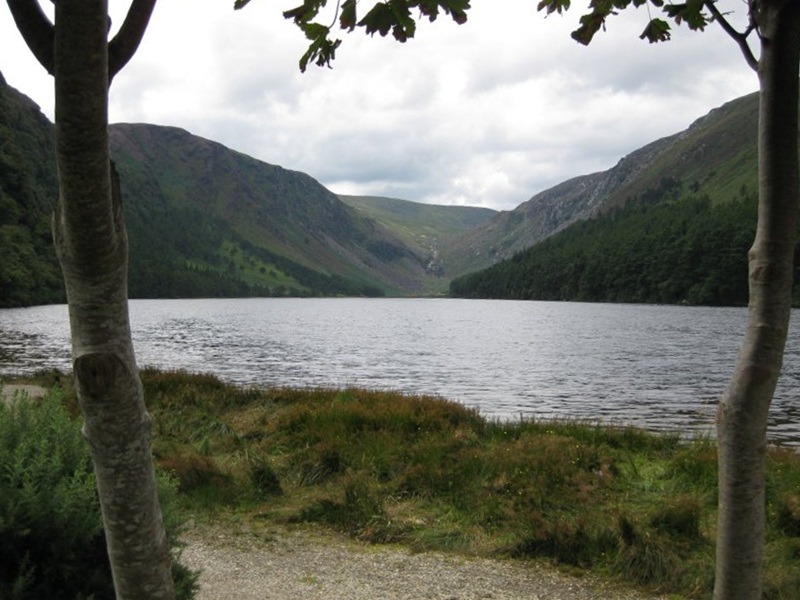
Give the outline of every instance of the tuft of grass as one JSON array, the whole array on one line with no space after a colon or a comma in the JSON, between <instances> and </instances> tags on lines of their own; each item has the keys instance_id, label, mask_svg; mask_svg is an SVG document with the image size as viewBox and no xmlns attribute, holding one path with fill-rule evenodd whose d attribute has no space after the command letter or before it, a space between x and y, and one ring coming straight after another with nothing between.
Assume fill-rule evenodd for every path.
<instances>
[{"instance_id":1,"label":"tuft of grass","mask_svg":"<svg viewBox=\"0 0 800 600\"><path fill-rule=\"evenodd\" d=\"M683 556L671 539L663 535L647 530L624 516L619 518L620 542L612 569L623 578L655 589L675 591L675 582L682 578Z\"/></svg>"}]
</instances>

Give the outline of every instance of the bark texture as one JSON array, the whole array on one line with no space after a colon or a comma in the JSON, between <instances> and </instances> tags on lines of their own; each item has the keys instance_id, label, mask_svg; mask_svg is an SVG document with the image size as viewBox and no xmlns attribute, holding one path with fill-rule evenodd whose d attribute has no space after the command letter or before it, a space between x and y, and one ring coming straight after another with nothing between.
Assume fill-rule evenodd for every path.
<instances>
[{"instance_id":1,"label":"bark texture","mask_svg":"<svg viewBox=\"0 0 800 600\"><path fill-rule=\"evenodd\" d=\"M150 446L150 418L145 409L130 333L127 294L127 241L123 222L119 185L109 160L107 105L109 84L106 0L57 0L54 39L54 63L56 95L56 149L60 189L53 230L67 290L73 348L74 369L84 421L84 431L93 459L117 599L164 599L174 597L169 554L159 506Z\"/></svg>"},{"instance_id":2,"label":"bark texture","mask_svg":"<svg viewBox=\"0 0 800 600\"><path fill-rule=\"evenodd\" d=\"M749 256L750 297L748 321L745 338L731 383L718 409L719 503L716 571L714 600L762 600L762 558L765 530L765 456L768 412L781 369L790 316L798 211L798 80L800 65L800 3L795 0L763 0L755 3L754 15L761 35L761 54L758 65L760 89L759 140L759 216L756 237Z\"/></svg>"}]
</instances>

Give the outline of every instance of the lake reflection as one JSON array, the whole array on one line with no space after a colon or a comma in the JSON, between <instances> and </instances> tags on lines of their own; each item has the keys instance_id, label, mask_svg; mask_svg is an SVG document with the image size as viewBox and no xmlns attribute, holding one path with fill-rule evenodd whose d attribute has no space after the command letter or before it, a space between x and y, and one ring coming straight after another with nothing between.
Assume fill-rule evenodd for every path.
<instances>
[{"instance_id":1,"label":"lake reflection","mask_svg":"<svg viewBox=\"0 0 800 600\"><path fill-rule=\"evenodd\" d=\"M131 317L139 365L213 372L226 380L245 385L317 387L356 386L440 395L479 408L484 415L505 419L522 416L567 417L682 431L712 431L716 404L729 380L744 330L747 309L661 306L431 299L240 299L232 300L132 300ZM41 368L69 369L69 342L66 307L51 306L0 311L0 374L26 373ZM796 399L799 384L797 330L792 328L783 375L772 407L771 439L800 443L800 408Z\"/></svg>"}]
</instances>

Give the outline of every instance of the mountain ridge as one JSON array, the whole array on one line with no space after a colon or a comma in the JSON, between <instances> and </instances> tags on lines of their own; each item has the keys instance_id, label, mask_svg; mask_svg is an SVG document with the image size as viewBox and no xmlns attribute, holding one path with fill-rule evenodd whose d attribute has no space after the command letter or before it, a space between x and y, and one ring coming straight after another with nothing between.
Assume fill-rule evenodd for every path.
<instances>
[{"instance_id":1,"label":"mountain ridge","mask_svg":"<svg viewBox=\"0 0 800 600\"><path fill-rule=\"evenodd\" d=\"M756 133L758 104L758 94L754 93L728 102L696 120L685 130L656 140L624 156L610 169L569 179L537 194L510 211L505 211L458 238L443 252L447 275L453 277L489 266L524 250L579 221L590 219L604 212L622 207L630 200L648 194L660 194L664 184L680 187L685 191L708 193L714 202L736 197L742 185L754 187L757 161Z\"/></svg>"}]
</instances>

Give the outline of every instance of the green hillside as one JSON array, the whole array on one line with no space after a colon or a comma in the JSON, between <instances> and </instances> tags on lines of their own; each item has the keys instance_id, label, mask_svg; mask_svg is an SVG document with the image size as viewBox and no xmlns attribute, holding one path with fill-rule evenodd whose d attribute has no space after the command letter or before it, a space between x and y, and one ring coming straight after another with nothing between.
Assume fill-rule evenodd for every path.
<instances>
[{"instance_id":1,"label":"green hillside","mask_svg":"<svg viewBox=\"0 0 800 600\"><path fill-rule=\"evenodd\" d=\"M269 165L175 128L125 124L110 126L111 153L121 177L124 209L131 247L129 277L131 297L203 297L269 295L401 295L422 293L436 277L425 272L426 255L421 255L390 230L345 204L308 175ZM32 101L6 84L0 76L0 306L6 307L64 301L63 288L50 234L50 218L58 192L54 156L54 128Z\"/></svg>"},{"instance_id":2,"label":"green hillside","mask_svg":"<svg viewBox=\"0 0 800 600\"><path fill-rule=\"evenodd\" d=\"M422 251L428 251L433 243L442 241L476 227L498 213L495 210L477 207L436 205L419 203L400 199L370 196L359 196L339 195L339 199L393 232L407 244Z\"/></svg>"},{"instance_id":3,"label":"green hillside","mask_svg":"<svg viewBox=\"0 0 800 600\"><path fill-rule=\"evenodd\" d=\"M182 297L189 295L171 273L173 264L181 264L187 280L199 275L218 286L204 294L209 296L282 295L378 295L402 292L408 270L420 269L416 256L339 201L309 176L264 163L175 128L124 124L111 126L111 149L122 178L128 224L131 234L132 256L141 263L131 276L131 296ZM361 268L359 261L371 261L372 269Z\"/></svg>"},{"instance_id":4,"label":"green hillside","mask_svg":"<svg viewBox=\"0 0 800 600\"><path fill-rule=\"evenodd\" d=\"M751 94L727 103L694 122L687 130L650 143L620 159L616 165L606 171L578 176L537 194L511 211L505 211L453 240L442 252L446 271L450 278L488 267L536 244L571 225L620 207L637 198L656 198L662 195L662 182L669 182L672 193L706 195L715 203L737 198L742 187L756 189L758 94Z\"/></svg>"},{"instance_id":5,"label":"green hillside","mask_svg":"<svg viewBox=\"0 0 800 600\"><path fill-rule=\"evenodd\" d=\"M65 298L51 237L50 217L56 198L58 188L55 176L53 128L35 105L8 85L0 74L0 308L37 303L42 304L60 302Z\"/></svg>"},{"instance_id":6,"label":"green hillside","mask_svg":"<svg viewBox=\"0 0 800 600\"><path fill-rule=\"evenodd\" d=\"M758 95L753 93L714 110L681 133L650 144L624 158L610 171L574 179L535 197L508 215L517 214L518 232L514 232L505 214L505 227L493 227L503 233L507 248L516 250L488 268L452 279L450 295L464 297L737 305L747 304L747 253L755 235L756 212ZM534 220L540 228L541 237L524 248L509 241L522 239L520 233L534 229ZM483 225L465 235L474 243L479 234L490 235L493 230ZM550 233L542 233L543 222L550 227Z\"/></svg>"},{"instance_id":7,"label":"green hillside","mask_svg":"<svg viewBox=\"0 0 800 600\"><path fill-rule=\"evenodd\" d=\"M677 135L666 151L629 184L616 191L609 199L608 206L619 206L632 199L643 195L657 193L662 181L669 180L676 183L684 193L700 193L706 195L714 202L724 202L738 197L743 186L752 189L756 189L758 160L757 147L757 133L759 102L758 93L753 93L725 104L693 123L688 130Z\"/></svg>"},{"instance_id":8,"label":"green hillside","mask_svg":"<svg viewBox=\"0 0 800 600\"><path fill-rule=\"evenodd\" d=\"M748 298L747 253L755 234L757 201L754 194L744 192L737 199L722 203L714 203L706 196L693 195L665 200L652 195L590 221L580 222L525 251L488 269L452 280L450 294L457 297L652 303L673 303L715 305L746 305Z\"/></svg>"},{"instance_id":9,"label":"green hillside","mask_svg":"<svg viewBox=\"0 0 800 600\"><path fill-rule=\"evenodd\" d=\"M433 294L441 294L446 292L449 281L441 254L456 236L473 229L493 217L498 212L491 209L475 207L431 205L392 198L369 196L355 196L339 195L341 200L393 233L420 256L424 257L426 275L430 276L427 281L426 291Z\"/></svg>"}]
</instances>

